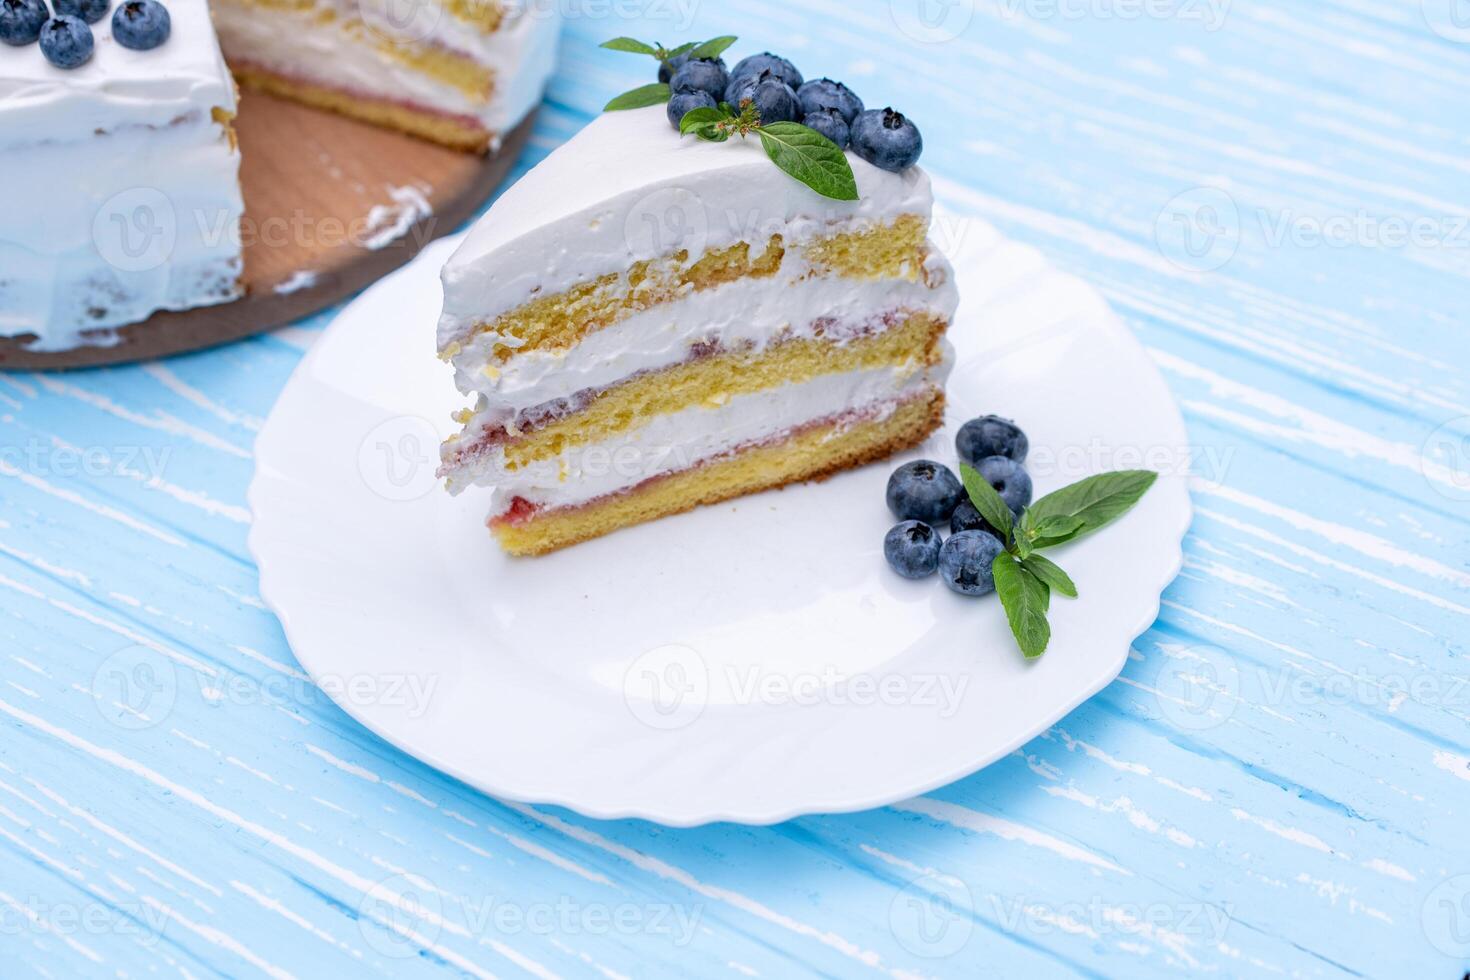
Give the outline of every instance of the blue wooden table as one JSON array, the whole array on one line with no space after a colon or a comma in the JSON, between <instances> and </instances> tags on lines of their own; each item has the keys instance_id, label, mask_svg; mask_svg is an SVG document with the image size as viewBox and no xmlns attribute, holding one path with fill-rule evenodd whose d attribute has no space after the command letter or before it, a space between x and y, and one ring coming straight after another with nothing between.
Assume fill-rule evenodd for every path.
<instances>
[{"instance_id":1,"label":"blue wooden table","mask_svg":"<svg viewBox=\"0 0 1470 980\"><path fill-rule=\"evenodd\" d=\"M1470 225L1470 11L1462 0L930 0L921 19L912 0L689 3L573 4L561 61L522 171L585 124L611 94L642 82L643 63L595 47L617 33L670 41L735 32L742 53L770 46L916 116L928 136L927 164L952 210L981 215L1100 288L1157 359L1190 425L1197 513L1182 572L1117 683L1010 758L926 797L861 815L679 831L494 802L369 736L307 682L261 601L245 545L254 435L293 368L332 314L223 349L155 364L70 375L0 375L0 976L19 977L879 976L1254 976L1459 978L1470 962L1470 664ZM141 708L118 697L141 688L158 695Z\"/></svg>"}]
</instances>

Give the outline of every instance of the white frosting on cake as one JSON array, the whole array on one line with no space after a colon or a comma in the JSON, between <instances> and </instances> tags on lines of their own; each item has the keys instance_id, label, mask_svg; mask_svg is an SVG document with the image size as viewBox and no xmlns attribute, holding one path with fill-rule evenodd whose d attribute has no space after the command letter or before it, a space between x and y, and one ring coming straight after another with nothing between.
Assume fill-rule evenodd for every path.
<instances>
[{"instance_id":1,"label":"white frosting on cake","mask_svg":"<svg viewBox=\"0 0 1470 980\"><path fill-rule=\"evenodd\" d=\"M45 142L82 139L132 126L160 127L193 115L207 120L214 106L233 112L236 104L234 87L217 43L205 0L168 0L172 29L168 42L150 51L127 50L111 36L111 12L92 26L96 49L89 63L67 71L48 63L37 44L0 48L0 152ZM6 155L7 173L13 173Z\"/></svg>"},{"instance_id":2,"label":"white frosting on cake","mask_svg":"<svg viewBox=\"0 0 1470 980\"><path fill-rule=\"evenodd\" d=\"M373 11L373 0L323 0L299 10L270 8L237 0L214 0L215 20L226 57L233 63L248 64L299 81L358 96L393 102L474 122L497 137L515 127L538 103L553 69L561 22L557 4L510 9L492 33L458 19L437 3L415 4L404 9L415 16L398 26ZM393 56L388 49L395 38L411 46L456 54L493 70L494 83L488 98L478 98ZM394 1L393 12L404 6Z\"/></svg>"},{"instance_id":3,"label":"white frosting on cake","mask_svg":"<svg viewBox=\"0 0 1470 980\"><path fill-rule=\"evenodd\" d=\"M638 261L661 258L685 249L692 256L745 241L762 249L774 233L796 242L843 228L891 221L901 214L929 215L933 203L929 179L919 167L897 174L883 171L848 153L861 199L847 203L826 198L776 168L754 137L718 145L680 136L669 125L663 105L601 115L508 190L473 229L443 270L445 304L438 331L441 349L464 338L473 327L539 296L551 295L609 273L622 273Z\"/></svg>"},{"instance_id":4,"label":"white frosting on cake","mask_svg":"<svg viewBox=\"0 0 1470 980\"><path fill-rule=\"evenodd\" d=\"M34 335L33 349L57 350L112 341L108 328L144 319L158 309L180 309L226 301L237 296L242 254L237 228L243 208L238 182L239 157L224 126L213 118L215 108L234 113L236 92L216 42L204 0L171 0L172 34L165 44L148 52L125 49L112 38L110 15L93 26L97 49L89 63L68 72L47 64L37 44L0 50L0 163L12 188L47 188L47 193L14 193L0 210L0 336Z\"/></svg>"},{"instance_id":5,"label":"white frosting on cake","mask_svg":"<svg viewBox=\"0 0 1470 980\"><path fill-rule=\"evenodd\" d=\"M504 514L517 496L545 509L573 506L638 485L654 476L677 472L736 449L779 439L807 424L857 411L866 422L886 416L903 400L943 386L952 362L948 355L943 364L927 371L918 365L836 373L734 397L718 408L694 407L649 419L646 424L613 438L570 449L557 457L510 470L500 449L487 454L473 467L450 475L451 492L472 484L493 487L491 518Z\"/></svg>"}]
</instances>

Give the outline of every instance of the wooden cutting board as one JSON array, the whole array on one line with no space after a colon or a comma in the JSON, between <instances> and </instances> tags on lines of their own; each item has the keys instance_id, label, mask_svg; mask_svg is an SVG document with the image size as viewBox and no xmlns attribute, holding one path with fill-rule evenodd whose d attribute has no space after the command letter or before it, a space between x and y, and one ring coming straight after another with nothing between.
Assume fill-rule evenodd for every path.
<instances>
[{"instance_id":1,"label":"wooden cutting board","mask_svg":"<svg viewBox=\"0 0 1470 980\"><path fill-rule=\"evenodd\" d=\"M534 115L509 134L498 152L487 156L464 154L384 129L249 90L242 95L236 126L242 152L241 181L245 205L243 226L245 297L232 303L177 312L163 312L117 331L121 342L60 352L28 352L19 338L0 338L0 369L63 369L132 362L213 346L290 323L345 298L409 261L429 241L452 232L473 216L504 179L531 134ZM432 213L423 218L423 201Z\"/></svg>"}]
</instances>

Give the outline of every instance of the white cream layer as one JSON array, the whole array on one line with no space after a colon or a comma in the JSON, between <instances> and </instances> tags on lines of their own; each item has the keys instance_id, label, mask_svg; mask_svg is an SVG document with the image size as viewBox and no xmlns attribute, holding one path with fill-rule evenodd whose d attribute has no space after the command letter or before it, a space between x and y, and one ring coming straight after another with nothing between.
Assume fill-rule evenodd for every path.
<instances>
[{"instance_id":1,"label":"white cream layer","mask_svg":"<svg viewBox=\"0 0 1470 980\"><path fill-rule=\"evenodd\" d=\"M512 471L506 468L502 448L486 455L471 470L451 474L448 488L456 494L470 485L492 486L491 517L505 513L516 496L544 508L573 506L636 486L649 478L682 470L742 446L779 438L802 425L851 411L873 408L878 418L890 413L899 401L942 385L951 365L948 356L943 364L930 370L918 364L826 375L799 384L790 384L731 398L718 408L695 407L650 419L645 425L611 439L573 448L559 456Z\"/></svg>"},{"instance_id":2,"label":"white cream layer","mask_svg":"<svg viewBox=\"0 0 1470 980\"><path fill-rule=\"evenodd\" d=\"M639 373L668 368L688 360L694 347L714 342L727 349L762 350L773 341L814 336L820 321L826 337L839 341L872 326L873 318L900 311L927 312L947 321L953 317L958 299L948 263L936 250L932 250L921 280L862 281L826 276L795 275L793 280L740 279L707 291L691 291L679 299L639 313L585 337L579 344L566 351L526 351L499 365L492 356L493 341L482 336L470 343L454 358L460 390L479 392L468 434L503 424L518 412L589 390L608 387Z\"/></svg>"},{"instance_id":3,"label":"white cream layer","mask_svg":"<svg viewBox=\"0 0 1470 980\"><path fill-rule=\"evenodd\" d=\"M775 167L754 138L717 145L678 135L669 125L663 105L601 115L502 194L447 263L443 273L445 303L439 329L440 350L466 337L472 328L541 295L552 295L605 274L625 271L636 262L666 257L684 249L692 256L745 241L762 250L771 235L779 233L796 242L841 227L862 227L891 222L901 214L929 215L933 204L929 178L919 167L897 174L883 171L848 153L861 199L847 203L823 197Z\"/></svg>"},{"instance_id":4,"label":"white cream layer","mask_svg":"<svg viewBox=\"0 0 1470 980\"><path fill-rule=\"evenodd\" d=\"M556 5L538 5L508 13L496 31L487 33L457 19L435 2L404 8L433 18L421 24L413 22L397 27L383 17L374 17L372 0L322 0L318 7L300 10L266 8L224 0L215 0L215 20L226 57L232 62L249 63L293 79L375 99L415 105L448 115L467 117L498 137L518 124L539 101L553 69L561 18ZM488 98L479 98L420 71L390 55L383 46L395 38L460 54L494 71L494 89ZM338 16L325 22L317 16L321 9L333 10Z\"/></svg>"}]
</instances>

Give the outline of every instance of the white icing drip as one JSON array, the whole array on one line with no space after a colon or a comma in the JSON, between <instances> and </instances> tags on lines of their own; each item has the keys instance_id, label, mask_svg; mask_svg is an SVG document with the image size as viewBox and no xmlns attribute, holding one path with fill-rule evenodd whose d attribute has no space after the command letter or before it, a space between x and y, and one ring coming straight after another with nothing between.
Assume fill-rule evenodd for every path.
<instances>
[{"instance_id":1,"label":"white icing drip","mask_svg":"<svg viewBox=\"0 0 1470 980\"><path fill-rule=\"evenodd\" d=\"M21 186L66 188L66 193L16 194L0 210L0 336L36 335L33 349L58 350L109 341L83 332L136 322L161 309L182 309L235 299L241 264L239 223L243 208L237 177L239 159L221 128L205 116L159 130L133 128L87 139L82 144L58 142L14 148L2 155L7 176Z\"/></svg>"}]
</instances>

